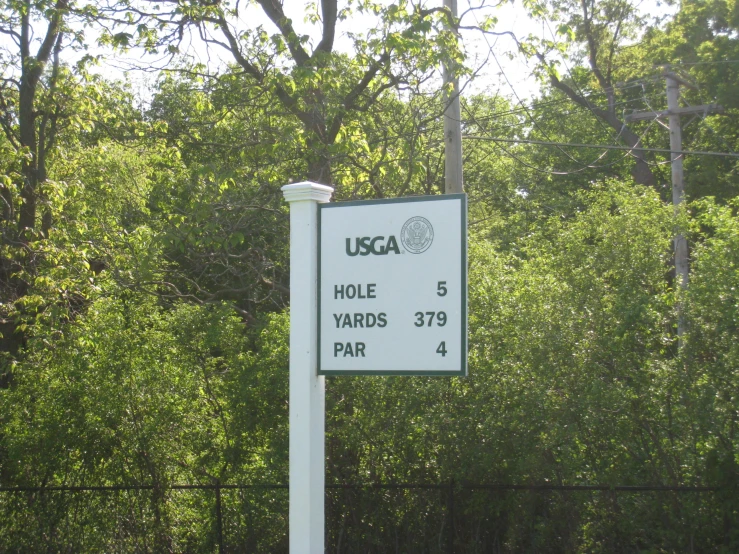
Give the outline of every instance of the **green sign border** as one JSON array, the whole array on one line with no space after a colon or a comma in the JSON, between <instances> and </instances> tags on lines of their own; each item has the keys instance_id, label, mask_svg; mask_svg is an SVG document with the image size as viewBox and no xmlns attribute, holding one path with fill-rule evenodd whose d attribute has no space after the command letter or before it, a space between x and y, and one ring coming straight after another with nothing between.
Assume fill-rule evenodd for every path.
<instances>
[{"instance_id":1,"label":"green sign border","mask_svg":"<svg viewBox=\"0 0 739 554\"><path fill-rule=\"evenodd\" d=\"M420 196L390 199L339 202L318 204L318 220L317 315L317 373L324 376L369 375L387 376L391 375L448 376L467 376L468 362L468 330L467 295L468 290L467 269L467 194L447 194L446 195ZM321 328L321 239L322 220L321 215L324 209L337 209L348 207L381 204L439 201L450 201L459 199L461 214L461 281L463 285L461 293L461 310L462 318L461 341L462 351L460 363L460 370L449 371L417 370L322 370L320 350Z\"/></svg>"}]
</instances>

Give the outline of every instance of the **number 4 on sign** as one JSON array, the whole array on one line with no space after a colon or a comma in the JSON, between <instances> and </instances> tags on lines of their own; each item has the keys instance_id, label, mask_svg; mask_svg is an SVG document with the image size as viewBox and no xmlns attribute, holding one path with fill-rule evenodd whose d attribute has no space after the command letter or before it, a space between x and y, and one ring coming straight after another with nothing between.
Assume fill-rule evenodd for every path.
<instances>
[{"instance_id":1,"label":"number 4 on sign","mask_svg":"<svg viewBox=\"0 0 739 554\"><path fill-rule=\"evenodd\" d=\"M447 352L445 345L445 341L442 341L439 345L435 351L443 356L441 357L445 357Z\"/></svg>"}]
</instances>

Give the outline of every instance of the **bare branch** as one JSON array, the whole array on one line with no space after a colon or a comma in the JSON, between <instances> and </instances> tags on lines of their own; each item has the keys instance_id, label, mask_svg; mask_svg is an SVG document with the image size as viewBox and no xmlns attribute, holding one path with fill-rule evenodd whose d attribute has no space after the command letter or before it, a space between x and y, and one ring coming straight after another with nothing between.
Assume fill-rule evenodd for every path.
<instances>
[{"instance_id":1,"label":"bare branch","mask_svg":"<svg viewBox=\"0 0 739 554\"><path fill-rule=\"evenodd\" d=\"M0 28L0 34L4 34L8 35L12 37L14 42L19 46L20 44L21 39L21 35L17 32L11 28L1 27Z\"/></svg>"},{"instance_id":2,"label":"bare branch","mask_svg":"<svg viewBox=\"0 0 739 554\"><path fill-rule=\"evenodd\" d=\"M390 60L389 52L384 52L379 59L375 60L365 72L363 77L352 89L346 96L342 103L341 108L332 120L328 134L328 137L331 142L335 139L341 127L344 118L347 112L357 108L357 101L362 93L368 88L381 68L385 66Z\"/></svg>"},{"instance_id":3,"label":"bare branch","mask_svg":"<svg viewBox=\"0 0 739 554\"><path fill-rule=\"evenodd\" d=\"M6 137L17 151L21 148L20 140L17 136L13 125L10 119L11 116L7 99L0 88L0 108L1 112L0 119L0 124Z\"/></svg>"},{"instance_id":4,"label":"bare branch","mask_svg":"<svg viewBox=\"0 0 739 554\"><path fill-rule=\"evenodd\" d=\"M322 38L315 51L314 56L316 52L323 52L327 53L332 51L335 34L336 23L337 21L337 0L321 0L322 16L323 23Z\"/></svg>"},{"instance_id":5,"label":"bare branch","mask_svg":"<svg viewBox=\"0 0 739 554\"><path fill-rule=\"evenodd\" d=\"M628 145L633 148L633 154L636 160L636 166L634 174L635 181L648 186L654 186L655 182L654 176L646 161L646 152L639 148L640 137L628 128L625 123L618 118L612 110L605 110L596 106L586 98L574 91L570 86L563 82L554 74L550 72L550 81L553 86L561 91L577 104L591 111L595 116L600 118L608 124L612 129L616 130ZM543 61L543 56L537 53L538 58Z\"/></svg>"},{"instance_id":6,"label":"bare branch","mask_svg":"<svg viewBox=\"0 0 739 554\"><path fill-rule=\"evenodd\" d=\"M587 0L581 0L581 4L583 12L583 20L588 48L589 61L591 68L601 87L607 94L610 89L612 95L613 89L610 83L602 73L597 60L598 49L596 38L593 33L591 23L591 17L588 11Z\"/></svg>"},{"instance_id":7,"label":"bare branch","mask_svg":"<svg viewBox=\"0 0 739 554\"><path fill-rule=\"evenodd\" d=\"M265 13L278 28L285 39L291 54L294 60L297 64L303 66L311 59L300 43L298 36L295 32L290 19L286 17L281 4L276 0L257 0Z\"/></svg>"},{"instance_id":8,"label":"bare branch","mask_svg":"<svg viewBox=\"0 0 739 554\"><path fill-rule=\"evenodd\" d=\"M61 25L63 17L63 13L68 10L68 0L58 0L55 7L44 39L41 44L37 53L36 58L42 64L46 63L49 59L61 29Z\"/></svg>"}]
</instances>

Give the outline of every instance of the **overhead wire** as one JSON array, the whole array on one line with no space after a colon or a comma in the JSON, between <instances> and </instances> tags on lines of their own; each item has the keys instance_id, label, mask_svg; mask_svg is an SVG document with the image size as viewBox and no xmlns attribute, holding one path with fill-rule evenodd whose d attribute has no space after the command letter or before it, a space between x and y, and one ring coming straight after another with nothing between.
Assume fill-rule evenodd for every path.
<instances>
[{"instance_id":1,"label":"overhead wire","mask_svg":"<svg viewBox=\"0 0 739 554\"><path fill-rule=\"evenodd\" d=\"M545 131L541 129L523 102L513 86L504 70L487 37L487 35L483 34L485 41L488 46L489 51L499 69L501 74L510 88L518 103L524 110L526 114L534 126L549 140L549 136ZM576 159L563 149L559 148L561 153L574 162L582 165L582 161ZM473 10L472 14L479 27L480 23L477 14Z\"/></svg>"},{"instance_id":2,"label":"overhead wire","mask_svg":"<svg viewBox=\"0 0 739 554\"><path fill-rule=\"evenodd\" d=\"M581 97L585 99L586 98L583 92L568 65L564 54L560 53L562 60L573 83ZM586 105L588 110L591 112L598 122L601 128L605 131L607 135L612 136L612 129L610 130L606 127L599 116L594 111L589 102L587 102ZM553 41L557 39L552 30L547 18L542 17L542 20L546 25L552 37ZM616 141L623 131L623 125L617 135L617 136L612 139Z\"/></svg>"},{"instance_id":3,"label":"overhead wire","mask_svg":"<svg viewBox=\"0 0 739 554\"><path fill-rule=\"evenodd\" d=\"M538 144L550 146L554 146L561 150L560 146L577 147L584 147L584 146L603 149L604 151L590 163L573 170L563 170L547 169L535 166L523 160L508 149L498 144L495 145L508 156L526 167L543 174L564 175L576 174L591 169L602 169L613 166L619 163L629 156L633 156L633 150L637 148L642 149L640 146L629 147L614 145L591 145L545 141L539 141L523 139L508 139L488 137L483 137L471 135L463 135L464 139L487 140L498 143L499 142L519 143ZM616 149L626 152L616 160L605 164L596 165L609 151ZM654 122L651 122L649 126L642 132L637 141L637 146L652 127ZM473 120L475 121L474 115L470 113L465 105L465 109ZM622 127L620 132L615 138L617 141L624 127ZM478 126L487 132L482 125L477 122Z\"/></svg>"},{"instance_id":4,"label":"overhead wire","mask_svg":"<svg viewBox=\"0 0 739 554\"><path fill-rule=\"evenodd\" d=\"M645 84L655 84L660 78L652 76L639 79L626 86L613 86L623 91L629 88L640 87L642 91L641 99L650 111L655 111L651 106L648 100ZM644 151L644 148L637 148L638 145L655 122L662 124L657 116L651 120L647 129L640 137L632 149L625 155L639 159L648 166L659 167L672 161L658 162L652 162L642 158L638 158L632 151L638 149ZM584 96L583 92L573 75L563 54L562 60L573 83L577 88L580 95ZM587 108L593 115L604 130L610 135L612 133L606 127L599 116L593 110L588 102ZM543 22L545 23L554 41L556 38L547 19L542 17ZM626 126L624 122L616 138L616 140ZM631 99L635 101L640 99ZM620 103L613 106L620 105Z\"/></svg>"},{"instance_id":5,"label":"overhead wire","mask_svg":"<svg viewBox=\"0 0 739 554\"><path fill-rule=\"evenodd\" d=\"M569 159L578 164L579 168L567 171L555 171L536 167L521 160L499 144L497 146L509 156L532 169L544 173L563 175L582 172L588 169L608 167L614 165L627 156L634 156L633 151L637 149L644 150L638 146L644 136L643 132L633 147L622 147L617 149L626 151L625 155L617 161L599 166L593 165L605 156L610 148L604 148L604 152L595 159L588 163L584 163L563 150L560 145L566 144L550 140L549 136L536 121L528 108L522 101L500 63L486 35L483 34L487 46L502 75L522 109L526 114L532 124L548 141L540 141L556 148ZM643 88L643 84L639 82L634 82L617 88L622 90L639 86ZM603 123L589 105L588 108L602 127ZM614 140L618 140L625 127L625 123L620 129ZM479 25L476 13L472 13ZM547 27L551 28L546 20ZM584 93L580 90L581 97ZM651 128L651 124L647 129Z\"/></svg>"},{"instance_id":6,"label":"overhead wire","mask_svg":"<svg viewBox=\"0 0 739 554\"><path fill-rule=\"evenodd\" d=\"M640 100L646 105L647 109L656 114L649 122L650 128L655 122L665 127L664 123L660 120L656 110L654 108L649 101L644 83L641 84L642 94ZM671 164L673 160L668 160L661 162L654 162L644 159L641 161L649 166L654 167L660 167L667 164ZM640 150L646 151L645 147ZM654 80L652 81L655 83L658 81Z\"/></svg>"},{"instance_id":7,"label":"overhead wire","mask_svg":"<svg viewBox=\"0 0 739 554\"><path fill-rule=\"evenodd\" d=\"M714 61L710 61L690 62L671 62L670 65L677 66L685 66L708 65L714 65L728 63L739 63L739 60L718 60Z\"/></svg>"},{"instance_id":8,"label":"overhead wire","mask_svg":"<svg viewBox=\"0 0 739 554\"><path fill-rule=\"evenodd\" d=\"M700 118L700 122L703 127L708 129L712 135L718 138L724 145L732 155L733 153L735 157L739 158L739 154L737 154L729 143L721 134L717 133L707 120L707 112L704 112L703 116ZM730 174L734 173L739 165L739 164L735 164L729 173ZM683 97L683 101L689 106L691 106L689 101ZM701 102L705 104L703 95L700 94ZM712 100L716 101L716 97ZM700 93L701 89L698 89Z\"/></svg>"},{"instance_id":9,"label":"overhead wire","mask_svg":"<svg viewBox=\"0 0 739 554\"><path fill-rule=\"evenodd\" d=\"M511 115L516 113L525 112L527 109L532 110L554 105L567 104L572 102L572 100L568 98L562 98L558 99L541 102L537 102L527 105L521 105L521 107L503 111L495 112L483 117L489 118L506 115ZM616 87L621 90L625 90L642 86L640 82L636 82L624 86ZM603 91L594 91L584 96L589 99L594 96L601 96L605 94ZM635 98L619 102L617 105L619 105L639 100Z\"/></svg>"},{"instance_id":10,"label":"overhead wire","mask_svg":"<svg viewBox=\"0 0 739 554\"><path fill-rule=\"evenodd\" d=\"M712 126L708 123L706 119L708 114L705 112L701 118L701 122L714 136L718 137L721 142L723 142L727 149L732 153L736 153L732 147L726 139L714 130ZM702 104L705 104L704 98L701 89L698 89L700 94ZM683 97L683 101L689 106L691 105L689 101ZM713 100L715 103L717 99L714 96Z\"/></svg>"},{"instance_id":11,"label":"overhead wire","mask_svg":"<svg viewBox=\"0 0 739 554\"><path fill-rule=\"evenodd\" d=\"M657 112L658 112L650 103L647 95L646 88L642 86L642 99L648 110L654 113L655 115L651 122L656 121L669 130L667 126L659 120L660 117ZM723 142L729 151L730 152L725 153L728 157L739 156L733 150L726 140L717 133L713 129L706 121L707 114L704 114L701 120L704 125L708 126L709 130ZM649 162L645 160L648 165L659 166L672 163L672 160L668 160L661 162ZM679 156L684 158L685 153L691 153L688 151L677 152ZM690 102L681 95L683 101L689 106L691 106ZM716 153L717 156L720 153Z\"/></svg>"},{"instance_id":12,"label":"overhead wire","mask_svg":"<svg viewBox=\"0 0 739 554\"><path fill-rule=\"evenodd\" d=\"M613 166L621 161L630 155L633 155L633 150L636 146L628 148L625 154L615 161L606 164L598 165L594 165L607 154L609 149L605 149L598 157L588 164L577 169L564 171L540 168L526 162L514 154L509 150L499 144L495 145L505 153L505 154L514 159L519 163L538 172L547 174L566 175L578 173L590 169L601 169ZM475 124L487 133L490 131L480 124L480 118L476 118L466 105L465 110L472 119ZM653 122L641 133L635 145L638 145L652 126ZM622 125L617 135L613 138L614 142L618 140L626 125ZM561 143L548 142L554 146L565 144ZM597 115L589 108L587 109L600 121ZM624 102L624 104L639 99L631 99ZM640 86L643 88L642 84L635 84L628 87ZM528 114L533 123L536 124L530 114ZM581 89L579 94L584 95ZM472 138L474 137L468 136L464 138ZM568 67L568 72L572 75Z\"/></svg>"},{"instance_id":13,"label":"overhead wire","mask_svg":"<svg viewBox=\"0 0 739 554\"><path fill-rule=\"evenodd\" d=\"M534 144L539 145L559 147L563 146L568 147L576 147L585 148L630 151L634 149L634 147L615 145L592 144L582 143L568 143L544 141L527 139L511 139L500 137L490 137L470 135L463 135L463 138L470 140L476 140L496 142L511 143ZM648 152L671 154L698 155L735 158L739 158L739 153L733 153L709 151L680 150L676 151L666 148L638 147L641 149Z\"/></svg>"},{"instance_id":14,"label":"overhead wire","mask_svg":"<svg viewBox=\"0 0 739 554\"><path fill-rule=\"evenodd\" d=\"M502 116L509 115L514 115L523 111L523 110L519 108L505 111L497 112L476 117L478 121L483 121L492 119L496 119ZM530 105L529 108L535 110L546 107L572 103L571 99L567 98ZM615 107L625 106L632 103L641 101L641 98L632 98L628 99L622 100L614 104ZM565 116L573 115L578 112L571 111L560 113ZM586 110L582 106L574 105L575 109Z\"/></svg>"},{"instance_id":15,"label":"overhead wire","mask_svg":"<svg viewBox=\"0 0 739 554\"><path fill-rule=\"evenodd\" d=\"M602 169L616 165L632 154L634 147L622 147L614 148L618 145L586 145L597 148L599 147L604 150L590 165L571 170L561 170L547 169L535 166L525 161L500 144L496 144L496 147L503 151L507 155L521 164L539 173L557 175L567 175L580 173L589 169ZM587 146L583 144L565 143L555 143L547 141L539 141L523 139L508 139L488 137L481 137L470 135L464 135L463 138L477 140L487 140L498 143L498 142L519 143L540 144L550 146L567 146L580 147ZM595 163L603 158L611 149L627 150L624 154L616 160L605 164L595 165ZM640 136L637 142L637 145L651 128L651 124Z\"/></svg>"}]
</instances>

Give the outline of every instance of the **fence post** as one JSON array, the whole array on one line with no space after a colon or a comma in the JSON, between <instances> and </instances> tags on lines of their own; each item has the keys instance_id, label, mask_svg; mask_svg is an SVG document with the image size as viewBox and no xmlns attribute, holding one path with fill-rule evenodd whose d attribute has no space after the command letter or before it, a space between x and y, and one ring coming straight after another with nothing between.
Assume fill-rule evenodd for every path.
<instances>
[{"instance_id":1,"label":"fence post","mask_svg":"<svg viewBox=\"0 0 739 554\"><path fill-rule=\"evenodd\" d=\"M223 541L222 511L220 481L216 481L215 486L216 510L216 529L218 544L218 550L219 554L224 554L225 551Z\"/></svg>"},{"instance_id":2,"label":"fence post","mask_svg":"<svg viewBox=\"0 0 739 554\"><path fill-rule=\"evenodd\" d=\"M447 502L448 531L447 540L447 549L446 547L447 554L454 554L455 527L454 529L454 480L450 480L448 487Z\"/></svg>"}]
</instances>

